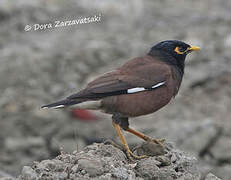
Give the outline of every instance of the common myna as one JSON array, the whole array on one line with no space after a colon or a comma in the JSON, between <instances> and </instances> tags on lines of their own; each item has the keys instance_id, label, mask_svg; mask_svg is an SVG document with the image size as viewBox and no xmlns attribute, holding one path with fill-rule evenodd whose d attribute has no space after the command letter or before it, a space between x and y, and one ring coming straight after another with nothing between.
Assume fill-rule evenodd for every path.
<instances>
[{"instance_id":1,"label":"common myna","mask_svg":"<svg viewBox=\"0 0 231 180\"><path fill-rule=\"evenodd\" d=\"M168 40L159 43L153 46L146 56L134 58L115 70L104 74L100 76L88 84L86 88L75 94L71 95L65 99L57 102L42 106L42 108L61 108L73 105L81 109L102 110L106 113L112 114L112 123L116 132L119 136L120 140L124 147L127 155L129 159L138 158L143 158L132 153L121 131L121 128L126 131L131 133L141 138L146 141L151 141L161 145L162 144L160 140L154 139L134 130L129 127L128 118L149 114L158 110L167 104L171 99L177 95L184 73L185 59L187 54L193 51L198 51L200 48L196 46L191 46L183 42L176 40Z\"/></svg>"}]
</instances>

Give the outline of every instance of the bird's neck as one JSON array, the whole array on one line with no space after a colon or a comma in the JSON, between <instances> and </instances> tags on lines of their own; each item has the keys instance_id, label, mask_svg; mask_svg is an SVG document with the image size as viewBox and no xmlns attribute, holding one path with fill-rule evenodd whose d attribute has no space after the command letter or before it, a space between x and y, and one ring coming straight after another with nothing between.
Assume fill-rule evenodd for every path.
<instances>
[{"instance_id":1,"label":"bird's neck","mask_svg":"<svg viewBox=\"0 0 231 180\"><path fill-rule=\"evenodd\" d=\"M177 71L179 74L181 78L181 80L184 74L184 60L180 61L176 59L177 58L168 53L163 51L157 50L153 50L155 51L151 51L147 54L161 61L173 66Z\"/></svg>"}]
</instances>

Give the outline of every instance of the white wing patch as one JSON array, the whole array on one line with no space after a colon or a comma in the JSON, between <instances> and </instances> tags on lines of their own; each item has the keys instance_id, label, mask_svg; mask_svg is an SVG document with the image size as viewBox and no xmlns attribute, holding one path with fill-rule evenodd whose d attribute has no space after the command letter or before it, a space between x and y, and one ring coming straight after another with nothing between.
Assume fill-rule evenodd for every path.
<instances>
[{"instance_id":1,"label":"white wing patch","mask_svg":"<svg viewBox=\"0 0 231 180\"><path fill-rule=\"evenodd\" d=\"M55 109L62 108L66 106L64 105L59 105L51 108Z\"/></svg>"},{"instance_id":2,"label":"white wing patch","mask_svg":"<svg viewBox=\"0 0 231 180\"><path fill-rule=\"evenodd\" d=\"M152 86L150 89L147 89L143 87L139 87L128 89L127 92L129 94L140 92L147 90L154 89L161 86L165 84L165 82L161 82L157 84Z\"/></svg>"},{"instance_id":3,"label":"white wing patch","mask_svg":"<svg viewBox=\"0 0 231 180\"><path fill-rule=\"evenodd\" d=\"M152 89L154 89L163 85L164 83L165 85L165 82L161 82L157 84L153 86L152 85Z\"/></svg>"},{"instance_id":4,"label":"white wing patch","mask_svg":"<svg viewBox=\"0 0 231 180\"><path fill-rule=\"evenodd\" d=\"M135 88L132 88L127 90L127 93L134 93L138 92L145 91L145 88L139 87Z\"/></svg>"}]
</instances>

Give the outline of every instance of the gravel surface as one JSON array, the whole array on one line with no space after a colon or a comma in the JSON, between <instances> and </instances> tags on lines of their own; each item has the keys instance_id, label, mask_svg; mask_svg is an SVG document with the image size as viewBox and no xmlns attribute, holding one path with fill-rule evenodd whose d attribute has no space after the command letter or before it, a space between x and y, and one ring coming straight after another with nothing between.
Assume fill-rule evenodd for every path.
<instances>
[{"instance_id":1,"label":"gravel surface","mask_svg":"<svg viewBox=\"0 0 231 180\"><path fill-rule=\"evenodd\" d=\"M81 152L74 151L71 155L63 152L57 158L50 160L44 160L39 163L35 162L32 167L26 166L23 167L22 173L19 178L20 180L47 179L96 179L104 180L109 179L132 180L152 179L167 180L179 179L179 178L191 180L200 180L200 174L196 166L196 159L180 151L175 149L168 143L165 147L165 152L160 155L151 157L133 162L128 161L124 153L119 149L111 145L95 144L85 147ZM145 143L146 147L152 145ZM156 152L152 152L154 156ZM139 147L142 148L144 144Z\"/></svg>"}]
</instances>

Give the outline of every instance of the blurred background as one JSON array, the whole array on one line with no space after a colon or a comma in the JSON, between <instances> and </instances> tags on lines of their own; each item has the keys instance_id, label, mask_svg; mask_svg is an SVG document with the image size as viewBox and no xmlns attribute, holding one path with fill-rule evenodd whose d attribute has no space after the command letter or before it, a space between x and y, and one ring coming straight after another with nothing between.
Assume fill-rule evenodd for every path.
<instances>
[{"instance_id":1,"label":"blurred background","mask_svg":"<svg viewBox=\"0 0 231 180\"><path fill-rule=\"evenodd\" d=\"M187 59L184 80L179 93L175 100L159 111L151 115L130 119L130 126L152 137L165 138L176 145L176 147L189 153L198 158L198 167L204 175L211 171L217 176L226 180L231 180L231 37L231 1L227 0L155 0L129 0L125 1L119 0L71 0L67 1L57 0L19 0L15 1L1 0L0 5L0 103L0 171L16 176L20 173L23 165L29 165L33 162L57 156L61 150L68 152L81 149L85 146L94 142L101 142L108 139L118 140L111 125L111 116L95 112L82 112L74 109L60 110L40 110L40 106L62 98L80 89L96 76L117 67L132 58L146 54L153 45L160 41L170 39L177 39L202 47L200 52L190 54ZM92 16L101 14L101 22L38 30L24 31L25 25L44 24L53 23L57 20L64 21ZM126 134L130 146L143 142L133 136Z\"/></svg>"}]
</instances>

